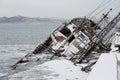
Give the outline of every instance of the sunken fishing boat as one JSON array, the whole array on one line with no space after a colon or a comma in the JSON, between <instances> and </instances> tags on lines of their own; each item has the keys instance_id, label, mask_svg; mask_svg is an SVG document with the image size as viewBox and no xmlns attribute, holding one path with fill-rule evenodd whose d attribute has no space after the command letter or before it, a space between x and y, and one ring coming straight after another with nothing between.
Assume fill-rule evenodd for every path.
<instances>
[{"instance_id":1,"label":"sunken fishing boat","mask_svg":"<svg viewBox=\"0 0 120 80\"><path fill-rule=\"evenodd\" d=\"M12 67L15 69L17 68L17 66L23 63L29 63L27 64L34 62L38 63L42 63L49 60L56 59L60 58L61 57L72 61L73 63L78 64L84 63L88 63L91 61L92 61L91 64L84 68L83 69L90 67L95 64L100 55L105 52L109 52L111 50L110 45L111 47L111 40L113 33L113 31L111 34L111 31L116 25L120 20L120 13L119 13L112 19L106 24L103 25L103 24L108 17L112 9L105 14L103 14L102 18L99 20L97 22L91 19L85 17L81 18L75 18L71 20L71 21L60 26L50 34L50 36L41 44L37 46L33 52L29 53L26 55L21 59L16 62ZM44 57L40 57L43 55L44 55Z\"/></svg>"}]
</instances>

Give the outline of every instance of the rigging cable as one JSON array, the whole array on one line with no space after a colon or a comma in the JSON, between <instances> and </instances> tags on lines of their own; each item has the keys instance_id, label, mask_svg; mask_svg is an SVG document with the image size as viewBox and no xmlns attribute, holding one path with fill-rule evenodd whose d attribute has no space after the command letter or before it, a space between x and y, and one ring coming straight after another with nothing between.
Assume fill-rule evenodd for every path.
<instances>
[{"instance_id":1,"label":"rigging cable","mask_svg":"<svg viewBox=\"0 0 120 80\"><path fill-rule=\"evenodd\" d=\"M91 12L88 14L86 14L90 16L89 17L96 11L97 11L106 0L102 1L97 7L98 8L96 8Z\"/></svg>"},{"instance_id":2,"label":"rigging cable","mask_svg":"<svg viewBox=\"0 0 120 80\"><path fill-rule=\"evenodd\" d=\"M120 5L119 5L113 9L114 11L120 8Z\"/></svg>"},{"instance_id":3,"label":"rigging cable","mask_svg":"<svg viewBox=\"0 0 120 80\"><path fill-rule=\"evenodd\" d=\"M113 1L115 0L111 0L111 4L110 2L108 5L103 8L103 9L98 12L93 16L89 19L92 19L103 11L110 6L111 6L112 3L113 5Z\"/></svg>"},{"instance_id":4,"label":"rigging cable","mask_svg":"<svg viewBox=\"0 0 120 80\"><path fill-rule=\"evenodd\" d=\"M105 0L99 4L97 8L90 13L89 12L88 16L89 14L88 19L91 15L92 17L92 14L102 7L103 7L111 1L112 0L108 0L106 3L106 0Z\"/></svg>"}]
</instances>

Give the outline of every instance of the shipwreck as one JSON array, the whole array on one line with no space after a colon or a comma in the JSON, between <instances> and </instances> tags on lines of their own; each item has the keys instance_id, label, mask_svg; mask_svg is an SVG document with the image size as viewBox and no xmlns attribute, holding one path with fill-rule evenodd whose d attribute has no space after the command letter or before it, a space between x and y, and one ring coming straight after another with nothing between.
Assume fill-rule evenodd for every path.
<instances>
[{"instance_id":1,"label":"shipwreck","mask_svg":"<svg viewBox=\"0 0 120 80\"><path fill-rule=\"evenodd\" d=\"M42 43L43 44L38 45L34 51L30 53L29 53L21 59L16 62L12 67L15 69L17 66L18 65L22 63L30 63L34 61L35 62L39 62L44 59L39 56L44 54L46 55L45 58L46 58L43 62L47 60L51 60L56 58L57 57L62 57L66 59L70 60L74 63L87 63L91 61L92 61L91 64L84 68L82 69L84 70L89 67L95 64L101 53L107 52L111 50L110 45L111 47L111 40L113 33L114 32L110 33L110 32L116 25L120 20L120 13L119 13L110 21L105 25L102 25L107 18L108 20L108 16L110 12L112 9L105 14L103 14L103 17L97 22L94 21L90 19L85 17L83 18L75 18L70 21L71 22L66 23L63 25L59 27L51 33L51 34L47 39L47 40Z\"/></svg>"}]
</instances>

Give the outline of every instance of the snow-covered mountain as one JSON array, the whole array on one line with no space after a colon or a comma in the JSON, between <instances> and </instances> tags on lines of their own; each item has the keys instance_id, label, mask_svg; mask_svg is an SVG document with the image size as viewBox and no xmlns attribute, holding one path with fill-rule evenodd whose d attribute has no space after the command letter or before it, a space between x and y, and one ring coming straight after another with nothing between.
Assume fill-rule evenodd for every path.
<instances>
[{"instance_id":1,"label":"snow-covered mountain","mask_svg":"<svg viewBox=\"0 0 120 80\"><path fill-rule=\"evenodd\" d=\"M0 17L0 23L24 23L28 22L26 23L37 22L64 22L66 20L62 19L56 19L46 18L32 17L18 16L15 16L11 17Z\"/></svg>"}]
</instances>

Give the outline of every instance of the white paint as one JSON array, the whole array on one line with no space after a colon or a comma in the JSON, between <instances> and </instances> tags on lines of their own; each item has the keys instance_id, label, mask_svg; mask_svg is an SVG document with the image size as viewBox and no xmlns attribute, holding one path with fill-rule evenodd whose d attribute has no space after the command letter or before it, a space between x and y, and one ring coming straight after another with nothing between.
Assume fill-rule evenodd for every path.
<instances>
[{"instance_id":1,"label":"white paint","mask_svg":"<svg viewBox=\"0 0 120 80\"><path fill-rule=\"evenodd\" d=\"M116 32L114 40L114 44L117 45L117 44L120 45L120 32Z\"/></svg>"},{"instance_id":2,"label":"white paint","mask_svg":"<svg viewBox=\"0 0 120 80\"><path fill-rule=\"evenodd\" d=\"M70 32L73 32L77 26L72 23L73 24L70 24L66 27L72 31Z\"/></svg>"},{"instance_id":3,"label":"white paint","mask_svg":"<svg viewBox=\"0 0 120 80\"><path fill-rule=\"evenodd\" d=\"M71 55L75 54L80 50L72 44L70 44L62 54L63 54L70 57Z\"/></svg>"}]
</instances>

